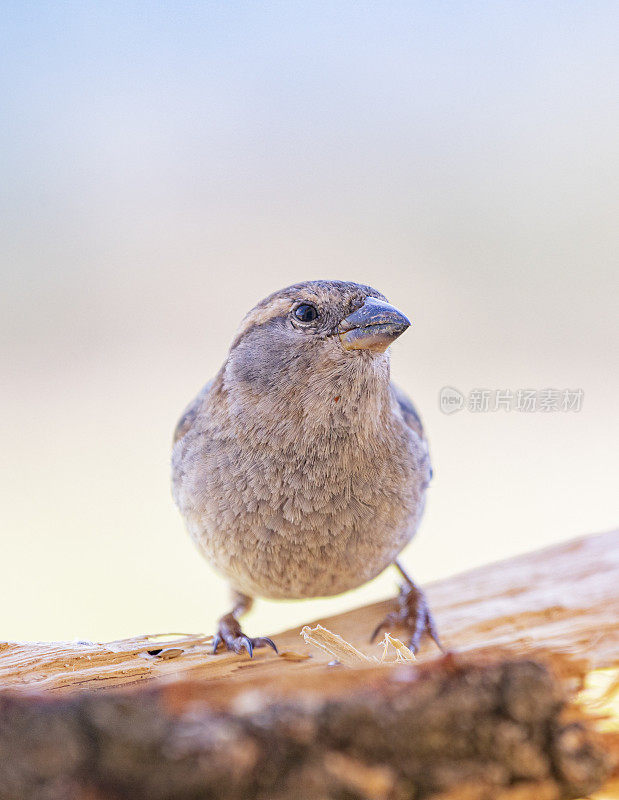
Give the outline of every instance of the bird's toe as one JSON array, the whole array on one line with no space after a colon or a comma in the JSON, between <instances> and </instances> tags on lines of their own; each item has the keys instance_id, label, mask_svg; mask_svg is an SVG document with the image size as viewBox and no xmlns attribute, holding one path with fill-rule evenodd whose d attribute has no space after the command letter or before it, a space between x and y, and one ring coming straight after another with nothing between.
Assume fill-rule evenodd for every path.
<instances>
[{"instance_id":1,"label":"bird's toe","mask_svg":"<svg viewBox=\"0 0 619 800\"><path fill-rule=\"evenodd\" d=\"M427 634L431 637L441 651L445 652L438 635L437 628L424 593L414 584L406 582L401 588L398 600L398 609L389 613L381 623L377 626L372 635L371 641L374 641L380 632L392 628L403 628L408 632L409 649L417 654L423 635Z\"/></svg>"},{"instance_id":2,"label":"bird's toe","mask_svg":"<svg viewBox=\"0 0 619 800\"><path fill-rule=\"evenodd\" d=\"M218 631L213 640L212 649L212 653L216 653L220 644L224 644L226 649L237 654L241 654L246 651L251 659L255 649L266 646L271 648L278 654L278 650L273 640L267 637L263 637L251 638L243 633L238 622L234 626L228 618L225 622L221 623Z\"/></svg>"},{"instance_id":3,"label":"bird's toe","mask_svg":"<svg viewBox=\"0 0 619 800\"><path fill-rule=\"evenodd\" d=\"M267 646L273 649L277 654L278 652L277 647L273 640L267 637L259 637L253 640L253 645L255 649L260 647Z\"/></svg>"}]
</instances>

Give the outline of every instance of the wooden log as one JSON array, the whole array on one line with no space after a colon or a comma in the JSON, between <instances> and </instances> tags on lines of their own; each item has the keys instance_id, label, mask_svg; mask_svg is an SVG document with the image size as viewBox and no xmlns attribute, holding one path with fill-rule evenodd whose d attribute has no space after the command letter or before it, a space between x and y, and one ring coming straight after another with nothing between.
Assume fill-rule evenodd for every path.
<instances>
[{"instance_id":1,"label":"wooden log","mask_svg":"<svg viewBox=\"0 0 619 800\"><path fill-rule=\"evenodd\" d=\"M0 797L15 800L60 800L64 798L110 798L162 800L209 798L279 800L284 798L402 800L406 798L433 798L437 800L496 800L577 798L599 787L608 772L606 757L580 723L562 718L563 700L561 688L544 667L526 660L497 663L458 663L448 657L426 669L411 665L357 669L333 668L328 679L311 672L291 674L279 685L272 683L252 688L237 681L176 682L127 693L84 693L50 701L17 694L0 698Z\"/></svg>"},{"instance_id":2,"label":"wooden log","mask_svg":"<svg viewBox=\"0 0 619 800\"><path fill-rule=\"evenodd\" d=\"M589 537L477 570L426 587L444 640L459 654L441 657L427 647L416 662L380 664L380 649L368 646L367 635L390 607L388 601L321 621L334 635L314 627L306 642L296 629L276 636L282 656L260 651L254 657L208 654L209 636L144 637L107 644L0 644L0 800L197 800L201 798L280 800L291 798L353 800L568 800L594 791L612 774L618 734L594 730L580 708L566 699L591 670L619 665L619 535L612 533ZM327 666L334 656L357 667ZM410 657L399 643L391 658Z\"/></svg>"},{"instance_id":3,"label":"wooden log","mask_svg":"<svg viewBox=\"0 0 619 800\"><path fill-rule=\"evenodd\" d=\"M619 530L581 538L470 571L424 586L446 647L459 653L501 652L519 656L569 655L575 674L583 675L592 669L616 666L619 661ZM320 669L332 657L305 644L297 628L273 636L283 656L278 660L270 651L258 650L251 661L246 655L224 654L212 655L210 635L174 634L136 637L104 644L67 642L45 643L0 642L0 687L59 691L92 690L134 685L164 677L208 679L226 676L235 680L278 679L283 668L300 671ZM380 655L381 647L368 645L370 632L393 606L393 601L384 601L318 621L366 654ZM433 643L426 643L418 656L420 660L437 656Z\"/></svg>"}]
</instances>

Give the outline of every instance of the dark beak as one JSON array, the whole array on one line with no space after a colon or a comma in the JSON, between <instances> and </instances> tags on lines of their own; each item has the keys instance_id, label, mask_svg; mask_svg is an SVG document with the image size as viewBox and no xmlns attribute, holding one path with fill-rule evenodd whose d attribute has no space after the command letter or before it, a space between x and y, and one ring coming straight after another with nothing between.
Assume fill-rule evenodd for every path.
<instances>
[{"instance_id":1,"label":"dark beak","mask_svg":"<svg viewBox=\"0 0 619 800\"><path fill-rule=\"evenodd\" d=\"M410 326L410 322L404 314L388 303L376 298L368 297L360 308L341 321L338 331L344 349L349 350L361 349L381 353Z\"/></svg>"}]
</instances>

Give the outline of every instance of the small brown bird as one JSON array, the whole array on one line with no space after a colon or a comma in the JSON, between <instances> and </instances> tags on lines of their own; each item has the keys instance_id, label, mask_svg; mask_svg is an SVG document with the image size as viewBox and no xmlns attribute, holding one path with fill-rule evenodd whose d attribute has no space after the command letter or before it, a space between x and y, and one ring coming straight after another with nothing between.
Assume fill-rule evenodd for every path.
<instances>
[{"instance_id":1,"label":"small brown bird","mask_svg":"<svg viewBox=\"0 0 619 800\"><path fill-rule=\"evenodd\" d=\"M194 541L211 564L227 578L233 590L233 610L221 618L214 642L238 653L266 645L278 650L270 638L251 639L242 632L238 617L250 608L255 596L271 598L303 598L333 595L355 588L394 564L404 577L398 606L373 633L393 624L405 625L414 651L425 631L441 646L424 596L395 559L416 532L423 510L426 490L432 475L426 440L418 414L409 399L390 380L389 345L409 327L409 320L372 287L348 282L319 280L299 283L267 296L245 317L218 374L205 386L180 419L175 432L172 459L173 495Z\"/></svg>"}]
</instances>

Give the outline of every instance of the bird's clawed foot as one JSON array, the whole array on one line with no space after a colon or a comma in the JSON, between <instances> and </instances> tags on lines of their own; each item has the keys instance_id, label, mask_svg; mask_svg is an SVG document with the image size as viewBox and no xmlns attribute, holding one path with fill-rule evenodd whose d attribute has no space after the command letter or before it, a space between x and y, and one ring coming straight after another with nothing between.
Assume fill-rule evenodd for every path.
<instances>
[{"instance_id":1,"label":"bird's clawed foot","mask_svg":"<svg viewBox=\"0 0 619 800\"><path fill-rule=\"evenodd\" d=\"M426 633L432 638L441 651L445 652L438 635L437 629L426 598L424 592L417 587L412 581L406 580L402 586L397 600L399 609L388 614L374 631L370 641L373 642L381 631L394 627L405 628L409 636L409 647L415 654L418 650L422 636Z\"/></svg>"},{"instance_id":2,"label":"bird's clawed foot","mask_svg":"<svg viewBox=\"0 0 619 800\"><path fill-rule=\"evenodd\" d=\"M212 652L216 653L219 645L223 643L228 651L232 651L240 655L245 649L252 658L254 649L259 647L268 646L278 653L276 645L270 638L266 637L250 638L244 634L238 621L232 613L224 615L220 620L217 633L214 638Z\"/></svg>"}]
</instances>

